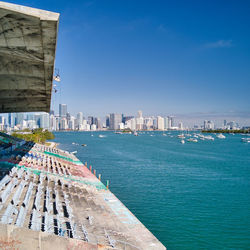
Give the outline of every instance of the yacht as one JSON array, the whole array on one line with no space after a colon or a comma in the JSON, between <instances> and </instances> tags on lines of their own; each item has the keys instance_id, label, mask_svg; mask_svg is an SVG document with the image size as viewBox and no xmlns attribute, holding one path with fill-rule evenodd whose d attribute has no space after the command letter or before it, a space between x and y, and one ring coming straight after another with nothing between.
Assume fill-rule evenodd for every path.
<instances>
[{"instance_id":1,"label":"yacht","mask_svg":"<svg viewBox=\"0 0 250 250\"><path fill-rule=\"evenodd\" d=\"M243 138L241 139L243 142L250 143L250 138Z\"/></svg>"},{"instance_id":2,"label":"yacht","mask_svg":"<svg viewBox=\"0 0 250 250\"><path fill-rule=\"evenodd\" d=\"M194 138L190 138L188 139L187 140L187 141L192 142L198 142L198 140Z\"/></svg>"},{"instance_id":3,"label":"yacht","mask_svg":"<svg viewBox=\"0 0 250 250\"><path fill-rule=\"evenodd\" d=\"M181 143L184 144L185 142L184 138L183 140L182 138Z\"/></svg>"},{"instance_id":4,"label":"yacht","mask_svg":"<svg viewBox=\"0 0 250 250\"><path fill-rule=\"evenodd\" d=\"M206 136L204 136L204 139L210 140L214 141L214 138L210 135Z\"/></svg>"},{"instance_id":5,"label":"yacht","mask_svg":"<svg viewBox=\"0 0 250 250\"><path fill-rule=\"evenodd\" d=\"M221 139L225 139L226 137L221 133L217 135L217 138Z\"/></svg>"},{"instance_id":6,"label":"yacht","mask_svg":"<svg viewBox=\"0 0 250 250\"><path fill-rule=\"evenodd\" d=\"M105 136L100 134L99 136L100 138L104 138Z\"/></svg>"},{"instance_id":7,"label":"yacht","mask_svg":"<svg viewBox=\"0 0 250 250\"><path fill-rule=\"evenodd\" d=\"M183 138L184 140L185 136L184 134L180 134L176 136L179 138Z\"/></svg>"}]
</instances>

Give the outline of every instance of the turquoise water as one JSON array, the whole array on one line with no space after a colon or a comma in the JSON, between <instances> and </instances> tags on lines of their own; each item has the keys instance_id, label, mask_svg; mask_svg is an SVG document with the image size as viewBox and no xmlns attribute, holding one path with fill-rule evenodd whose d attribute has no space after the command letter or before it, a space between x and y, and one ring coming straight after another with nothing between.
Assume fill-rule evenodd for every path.
<instances>
[{"instance_id":1,"label":"turquoise water","mask_svg":"<svg viewBox=\"0 0 250 250\"><path fill-rule=\"evenodd\" d=\"M159 132L152 132L155 136L144 134L137 137L129 134L120 135L109 132L97 132L93 133L85 132L57 132L55 141L60 143L60 148L71 151L79 151L76 155L83 162L87 161L97 172L102 174L103 182L109 180L111 190L138 218L168 249L250 249L250 144L241 142L241 135L227 135L225 140L215 139L215 141L200 141L196 143L188 142L181 144L179 139L175 137L164 136ZM71 143L87 144L87 148ZM98 138L99 133L107 136L104 138Z\"/></svg>"}]
</instances>

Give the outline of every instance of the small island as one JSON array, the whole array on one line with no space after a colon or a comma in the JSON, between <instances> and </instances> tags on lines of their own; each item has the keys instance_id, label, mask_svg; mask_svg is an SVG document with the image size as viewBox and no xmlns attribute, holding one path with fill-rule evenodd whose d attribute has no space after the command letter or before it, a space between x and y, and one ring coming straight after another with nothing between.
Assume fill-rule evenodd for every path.
<instances>
[{"instance_id":1,"label":"small island","mask_svg":"<svg viewBox=\"0 0 250 250\"><path fill-rule=\"evenodd\" d=\"M54 134L51 132L47 130L40 128L32 130L27 129L20 131L16 131L12 133L12 136L28 141L32 141L36 143L38 143L45 144L47 140L51 140L55 138Z\"/></svg>"}]
</instances>

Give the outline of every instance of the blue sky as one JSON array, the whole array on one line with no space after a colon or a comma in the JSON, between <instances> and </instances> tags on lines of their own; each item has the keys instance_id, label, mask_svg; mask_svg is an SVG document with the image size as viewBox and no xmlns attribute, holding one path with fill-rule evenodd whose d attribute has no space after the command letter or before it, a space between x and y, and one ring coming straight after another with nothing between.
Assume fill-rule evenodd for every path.
<instances>
[{"instance_id":1,"label":"blue sky","mask_svg":"<svg viewBox=\"0 0 250 250\"><path fill-rule=\"evenodd\" d=\"M129 0L57 1L18 1L18 4L54 11L61 14L60 19L56 65L60 70L62 81L57 95L53 100L53 107L60 102L68 104L70 113L81 111L85 114L103 116L107 113L114 112L130 114L135 114L137 110L142 109L145 114L205 114L240 114L249 118L250 100L250 1L156 1Z\"/></svg>"}]
</instances>

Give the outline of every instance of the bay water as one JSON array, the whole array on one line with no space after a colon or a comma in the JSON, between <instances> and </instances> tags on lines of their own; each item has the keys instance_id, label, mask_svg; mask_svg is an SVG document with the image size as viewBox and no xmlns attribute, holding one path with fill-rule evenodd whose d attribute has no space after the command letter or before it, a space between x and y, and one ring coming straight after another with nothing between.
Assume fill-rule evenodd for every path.
<instances>
[{"instance_id":1,"label":"bay water","mask_svg":"<svg viewBox=\"0 0 250 250\"><path fill-rule=\"evenodd\" d=\"M241 139L242 135L226 135L226 139L217 139L210 141L187 142L183 145L177 137L178 132L172 132L164 137L162 132L144 132L137 136L126 134L116 134L112 132L55 132L55 142L60 143L59 148L72 152L77 151L76 156L84 163L86 162L96 170L97 174L101 174L103 183L110 182L110 189L149 230L169 249L250 249L250 143L243 143ZM87 143L86 147L80 146Z\"/></svg>"}]
</instances>

